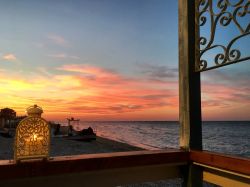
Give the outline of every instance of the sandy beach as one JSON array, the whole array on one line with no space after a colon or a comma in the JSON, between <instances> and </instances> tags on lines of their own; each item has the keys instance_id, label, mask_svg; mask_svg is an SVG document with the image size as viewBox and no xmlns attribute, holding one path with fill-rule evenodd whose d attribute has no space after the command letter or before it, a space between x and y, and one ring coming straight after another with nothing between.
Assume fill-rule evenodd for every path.
<instances>
[{"instance_id":1,"label":"sandy beach","mask_svg":"<svg viewBox=\"0 0 250 187\"><path fill-rule=\"evenodd\" d=\"M142 149L134 146L100 137L97 137L97 139L90 142L82 141L70 140L65 138L59 137L52 137L51 142L50 152L50 156L56 156L73 155L86 154L99 153L120 152L129 151L142 150ZM13 159L13 148L14 138L5 138L0 136L0 160L9 159Z\"/></svg>"}]
</instances>

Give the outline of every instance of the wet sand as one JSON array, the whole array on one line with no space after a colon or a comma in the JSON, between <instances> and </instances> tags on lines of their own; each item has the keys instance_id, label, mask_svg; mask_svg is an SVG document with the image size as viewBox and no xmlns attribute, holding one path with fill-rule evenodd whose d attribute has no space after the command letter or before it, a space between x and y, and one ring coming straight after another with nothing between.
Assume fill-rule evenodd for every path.
<instances>
[{"instance_id":1,"label":"wet sand","mask_svg":"<svg viewBox=\"0 0 250 187\"><path fill-rule=\"evenodd\" d=\"M84 154L103 153L118 152L131 151L142 150L144 149L140 148L123 143L115 141L100 137L97 137L97 139L89 142L85 141L81 141L71 140L61 137L54 137L51 139L50 156L53 156L52 157L56 156L75 155ZM14 156L13 149L14 138L5 138L0 136L0 160L6 160L13 159Z\"/></svg>"}]
</instances>

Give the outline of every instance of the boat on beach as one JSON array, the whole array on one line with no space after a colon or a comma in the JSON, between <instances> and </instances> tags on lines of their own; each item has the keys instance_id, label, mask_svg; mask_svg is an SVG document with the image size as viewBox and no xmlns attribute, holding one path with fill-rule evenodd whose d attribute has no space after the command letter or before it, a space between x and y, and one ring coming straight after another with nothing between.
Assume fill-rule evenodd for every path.
<instances>
[{"instance_id":1,"label":"boat on beach","mask_svg":"<svg viewBox=\"0 0 250 187\"><path fill-rule=\"evenodd\" d=\"M88 129L82 129L81 131L77 131L73 129L72 132L72 134L69 134L67 137L68 139L82 141L89 141L96 140L96 132L94 132L94 130L90 127L86 128Z\"/></svg>"},{"instance_id":2,"label":"boat on beach","mask_svg":"<svg viewBox=\"0 0 250 187\"><path fill-rule=\"evenodd\" d=\"M63 126L60 124L51 124L51 128L52 134L54 137L63 137L72 140L85 141L89 141L96 140L96 130L95 130L91 127L89 127L85 129L78 130L74 129L75 124L78 127L79 125L80 120L78 119L74 119L73 117L71 118L67 118L68 122L68 124L67 126ZM72 124L73 122L74 124Z\"/></svg>"}]
</instances>

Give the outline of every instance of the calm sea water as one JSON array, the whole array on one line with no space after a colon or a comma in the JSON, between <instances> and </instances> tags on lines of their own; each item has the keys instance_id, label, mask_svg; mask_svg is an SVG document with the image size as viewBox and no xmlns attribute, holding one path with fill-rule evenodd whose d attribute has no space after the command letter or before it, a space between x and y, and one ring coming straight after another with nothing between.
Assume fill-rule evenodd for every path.
<instances>
[{"instance_id":1,"label":"calm sea water","mask_svg":"<svg viewBox=\"0 0 250 187\"><path fill-rule=\"evenodd\" d=\"M160 149L168 147L171 148L178 148L179 140L179 129L180 127L178 122L152 121L133 122L129 121L130 122L83 122L74 128L79 129L79 130L90 126L97 130L97 135L122 142L137 146L150 150ZM202 128L203 134L203 149L217 152L248 157L250 157L250 121L238 122L234 122L232 121L228 122L216 121L211 122L203 122Z\"/></svg>"}]
</instances>

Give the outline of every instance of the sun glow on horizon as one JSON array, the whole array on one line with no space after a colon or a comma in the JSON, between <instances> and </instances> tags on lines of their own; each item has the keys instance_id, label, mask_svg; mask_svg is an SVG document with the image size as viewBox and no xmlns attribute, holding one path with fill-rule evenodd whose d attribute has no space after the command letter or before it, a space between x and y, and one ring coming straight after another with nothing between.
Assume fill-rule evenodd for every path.
<instances>
[{"instance_id":1,"label":"sun glow on horizon","mask_svg":"<svg viewBox=\"0 0 250 187\"><path fill-rule=\"evenodd\" d=\"M25 108L30 105L35 103L41 106L45 109L45 117L51 120L61 120L70 116L74 116L86 120L178 120L178 81L176 80L177 74L172 78L163 81L148 79L145 77L131 77L123 75L117 72L108 70L98 67L87 65L83 65L69 64L69 65L57 68L61 71L51 76L45 76L36 72L39 78L35 79L23 78L19 80L11 77L6 79L7 72L0 74L0 93L5 96L0 107L9 107L15 109L19 115L24 115ZM249 114L246 109L249 107L249 98L247 95L247 88L242 88L230 85L220 85L206 82L202 87L202 97L203 111L206 115L206 119L223 119L227 116L232 116L236 120L248 119ZM241 112L236 112L234 108L239 108ZM219 114L214 113L214 110L220 110ZM73 71L73 74L67 74ZM18 73L15 77L19 77Z\"/></svg>"},{"instance_id":2,"label":"sun glow on horizon","mask_svg":"<svg viewBox=\"0 0 250 187\"><path fill-rule=\"evenodd\" d=\"M131 0L121 1L85 1L81 0L69 1L63 0L59 2L46 0L40 1L24 0L22 1L3 1L0 8L1 29L0 34L0 108L10 107L16 110L18 115L24 115L26 107L36 104L42 107L45 112L44 117L50 120L63 120L70 116L86 120L179 120L178 75L178 1L167 1L163 0L155 1L135 1ZM203 116L205 120L216 120L231 119L250 120L249 106L250 107L249 87L250 77L249 62L234 71L229 68L228 72L220 70L202 74L202 98Z\"/></svg>"},{"instance_id":3,"label":"sun glow on horizon","mask_svg":"<svg viewBox=\"0 0 250 187\"><path fill-rule=\"evenodd\" d=\"M33 79L32 83L27 80L17 80L13 79L4 80L5 74L0 74L0 87L5 88L0 92L7 96L1 106L8 106L13 108L22 116L25 107L31 103L35 103L43 107L46 111L48 117L66 118L70 114L89 119L93 116L98 119L103 118L111 119L115 118L130 119L143 119L156 117L160 119L163 112L158 113L160 108L163 111L173 111L177 112L176 97L177 99L177 85L175 81L158 82L154 80L148 80L141 78L133 78L127 77L116 72L109 71L96 66L87 66L72 64L74 65L63 66L60 73L49 77L45 76L39 75L40 79ZM73 70L69 67L74 67L73 74L66 74ZM167 89L167 85L172 85L171 88ZM14 90L19 92L17 95ZM165 90L162 86L166 86Z\"/></svg>"}]
</instances>

